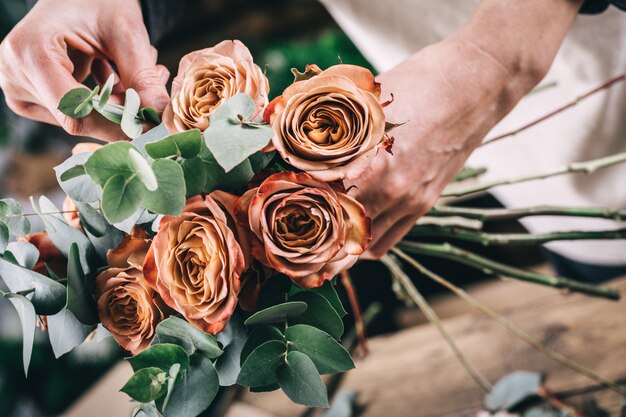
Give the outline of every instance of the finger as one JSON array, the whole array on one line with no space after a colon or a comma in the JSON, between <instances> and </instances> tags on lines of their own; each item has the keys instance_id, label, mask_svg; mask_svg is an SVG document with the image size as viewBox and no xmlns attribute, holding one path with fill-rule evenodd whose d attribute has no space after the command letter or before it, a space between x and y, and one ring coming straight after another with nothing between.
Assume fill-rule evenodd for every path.
<instances>
[{"instance_id":1,"label":"finger","mask_svg":"<svg viewBox=\"0 0 626 417\"><path fill-rule=\"evenodd\" d=\"M161 79L164 85L167 84L168 81L170 76L170 72L165 66L161 65L157 65L157 67L159 71Z\"/></svg>"},{"instance_id":2,"label":"finger","mask_svg":"<svg viewBox=\"0 0 626 417\"><path fill-rule=\"evenodd\" d=\"M37 104L18 100L7 97L6 100L7 105L13 112L22 117L49 124L58 125L57 121L47 109Z\"/></svg>"},{"instance_id":3,"label":"finger","mask_svg":"<svg viewBox=\"0 0 626 417\"><path fill-rule=\"evenodd\" d=\"M131 28L131 33L112 33L113 38L108 43L108 53L118 68L120 77L126 88L134 88L141 98L142 106L152 106L158 111L163 111L169 101L165 84L162 80L163 73L156 64L156 58L155 49L150 45L148 35L144 25L137 25L137 28ZM115 38L121 34L123 39ZM132 36L132 42L128 37Z\"/></svg>"},{"instance_id":4,"label":"finger","mask_svg":"<svg viewBox=\"0 0 626 417\"><path fill-rule=\"evenodd\" d=\"M361 257L363 259L379 259L384 255L395 245L404 238L414 225L418 217L414 215L410 215L405 217L404 217L395 223L392 227L387 230L378 238L374 242Z\"/></svg>"}]
</instances>

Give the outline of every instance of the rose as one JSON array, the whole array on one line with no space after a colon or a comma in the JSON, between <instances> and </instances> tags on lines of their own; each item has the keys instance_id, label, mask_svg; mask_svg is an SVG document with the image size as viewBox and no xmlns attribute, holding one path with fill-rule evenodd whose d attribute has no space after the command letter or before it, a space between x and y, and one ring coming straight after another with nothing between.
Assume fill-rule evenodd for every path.
<instances>
[{"instance_id":1,"label":"rose","mask_svg":"<svg viewBox=\"0 0 626 417\"><path fill-rule=\"evenodd\" d=\"M315 178L328 181L346 178L354 179L368 167L384 139L385 131L385 119L380 100L380 87L369 70L354 65L337 65L321 72L317 67L309 66L305 74L319 73L308 80L297 81L285 90L283 94L272 101L265 111L264 118L274 129L273 145L285 160L295 167L305 171Z\"/></svg>"},{"instance_id":2,"label":"rose","mask_svg":"<svg viewBox=\"0 0 626 417\"><path fill-rule=\"evenodd\" d=\"M58 276L65 277L67 272L67 264L66 259L63 255L53 243L49 237L48 232L40 232L16 238L19 241L26 242L35 246L39 252L39 257L32 269L34 271L47 276L49 275L48 268Z\"/></svg>"},{"instance_id":3,"label":"rose","mask_svg":"<svg viewBox=\"0 0 626 417\"><path fill-rule=\"evenodd\" d=\"M189 199L180 216L167 216L162 219L151 249L144 264L147 279L168 305L180 313L193 325L208 333L215 334L223 329L231 316L237 304L240 287L240 278L249 263L247 246L248 232L238 227L232 216L237 197L221 191L215 191L205 197L197 196Z\"/></svg>"},{"instance_id":4,"label":"rose","mask_svg":"<svg viewBox=\"0 0 626 417\"><path fill-rule=\"evenodd\" d=\"M98 311L102 324L113 336L121 347L132 353L136 354L149 346L151 341L155 335L157 324L164 319L165 307L158 295L147 282L143 273L143 263L150 244L146 234L140 228L136 228L131 235L128 235L118 248L108 251L107 258L109 268L99 274L95 279Z\"/></svg>"},{"instance_id":5,"label":"rose","mask_svg":"<svg viewBox=\"0 0 626 417\"><path fill-rule=\"evenodd\" d=\"M227 99L237 94L242 93L248 94L254 101L259 111L268 103L269 83L263 72L254 62L249 50L238 40L222 42L213 47L193 52L183 57L180 62L178 75L173 81L171 93L171 101L166 108L163 115L163 119L169 131L173 133L197 128L203 131L208 128L210 115Z\"/></svg>"},{"instance_id":6,"label":"rose","mask_svg":"<svg viewBox=\"0 0 626 417\"><path fill-rule=\"evenodd\" d=\"M268 177L258 188L254 188L245 193L238 202L237 211L239 221L247 223L252 233L251 246L253 256L263 264L289 276L295 283L304 287L318 287L341 271L353 265L359 256L366 248L371 238L371 228L370 219L366 217L363 206L344 192L324 182L314 179L309 174L284 171Z\"/></svg>"}]
</instances>

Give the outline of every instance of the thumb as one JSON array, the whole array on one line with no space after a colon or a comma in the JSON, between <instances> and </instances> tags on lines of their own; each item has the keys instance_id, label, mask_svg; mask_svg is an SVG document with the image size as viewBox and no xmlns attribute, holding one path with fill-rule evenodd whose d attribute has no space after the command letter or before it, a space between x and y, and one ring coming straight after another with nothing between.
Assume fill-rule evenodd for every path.
<instances>
[{"instance_id":1,"label":"thumb","mask_svg":"<svg viewBox=\"0 0 626 417\"><path fill-rule=\"evenodd\" d=\"M157 58L156 49L150 45L147 32L143 26L132 41L128 39L114 39L110 44L109 55L118 68L121 80L124 86L136 90L141 99L142 106L152 106L158 111L162 112L170 100L165 85L162 68L156 64Z\"/></svg>"}]
</instances>

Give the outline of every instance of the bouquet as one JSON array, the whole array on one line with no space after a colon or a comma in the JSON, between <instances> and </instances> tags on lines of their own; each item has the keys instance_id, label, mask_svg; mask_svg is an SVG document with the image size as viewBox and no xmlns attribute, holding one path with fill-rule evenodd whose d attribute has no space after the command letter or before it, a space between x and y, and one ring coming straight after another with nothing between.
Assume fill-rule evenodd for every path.
<instances>
[{"instance_id":1,"label":"bouquet","mask_svg":"<svg viewBox=\"0 0 626 417\"><path fill-rule=\"evenodd\" d=\"M221 387L238 384L258 392L282 389L293 402L313 407L328 407L328 393L320 375L343 372L355 367L349 351L340 343L344 330L343 317L347 314L334 288L334 277L352 266L371 240L371 224L362 205L349 195L342 181L356 178L366 170L378 151L390 151L394 140L387 133L397 125L385 120L380 86L369 69L341 64L323 70L311 64L302 73L294 69L295 82L269 103L269 82L241 41L224 41L214 47L189 53L181 61L171 92L171 101L161 116L149 107L142 108L138 94L129 88L123 105L112 102L113 76L100 88L71 90L62 98L58 109L70 117L83 118L95 111L119 126L129 140L107 144L79 143L70 158L55 168L58 182L67 195L61 211L46 196L30 202L47 230L33 235L21 205L13 199L0 200L0 276L5 285L3 295L14 304L20 316L24 341L24 368L27 373L36 324L47 330L54 353L58 358L86 340L112 336L127 353L134 373L122 390L139 403L136 416L197 416L209 407ZM438 257L500 275L609 298L619 297L612 289L539 274L504 265L450 245L415 241L427 236L492 244L524 244L566 239L618 239L626 236L624 231L554 233L548 236L518 235L498 236L482 232L483 223L532 215L561 215L624 219L624 212L599 209L536 208L494 211L437 206L417 223L407 238L382 259L391 272L400 296L414 301L436 323L436 317L401 268L401 260L477 305L476 301L405 254ZM483 191L493 186L600 168L626 161L626 155L619 154L546 174L462 188L456 182L482 174L483 169L462 170L447 196L457 196Z\"/></svg>"}]
</instances>

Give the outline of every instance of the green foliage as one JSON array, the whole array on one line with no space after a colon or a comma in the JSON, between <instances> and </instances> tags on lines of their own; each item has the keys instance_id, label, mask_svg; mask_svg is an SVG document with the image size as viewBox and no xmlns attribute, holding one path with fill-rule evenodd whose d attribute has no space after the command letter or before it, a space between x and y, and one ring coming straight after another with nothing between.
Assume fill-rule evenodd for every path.
<instances>
[{"instance_id":1,"label":"green foliage","mask_svg":"<svg viewBox=\"0 0 626 417\"><path fill-rule=\"evenodd\" d=\"M224 330L217 335L217 340L222 345L224 352L216 361L215 366L218 372L219 378L219 384L222 386L230 386L235 384L240 370L240 360L241 352L245 344L248 333L241 316L238 312L236 312L230 319Z\"/></svg>"},{"instance_id":2,"label":"green foliage","mask_svg":"<svg viewBox=\"0 0 626 417\"><path fill-rule=\"evenodd\" d=\"M27 376L33 347L36 322L36 313L32 303L25 297L21 295L12 293L3 293L4 297L8 299L14 306L18 314L20 320L22 331L23 355L23 363L25 375Z\"/></svg>"},{"instance_id":3,"label":"green foliage","mask_svg":"<svg viewBox=\"0 0 626 417\"><path fill-rule=\"evenodd\" d=\"M298 316L305 312L307 309L307 303L299 301L291 301L269 307L255 313L245 321L245 325L250 326L283 322L288 318Z\"/></svg>"},{"instance_id":4,"label":"green foliage","mask_svg":"<svg viewBox=\"0 0 626 417\"><path fill-rule=\"evenodd\" d=\"M129 362L135 372L145 368L156 367L168 372L175 363L179 365L181 370L186 370L189 365L189 358L186 351L181 347L175 344L162 343L160 344L154 344L147 349L128 359Z\"/></svg>"},{"instance_id":5,"label":"green foliage","mask_svg":"<svg viewBox=\"0 0 626 417\"><path fill-rule=\"evenodd\" d=\"M155 159L173 156L180 157L186 159L194 158L200 151L202 143L202 135L199 129L195 129L169 136L159 141L150 143L145 145L145 149L149 156Z\"/></svg>"},{"instance_id":6,"label":"green foliage","mask_svg":"<svg viewBox=\"0 0 626 417\"><path fill-rule=\"evenodd\" d=\"M67 299L66 308L82 323L88 325L94 325L98 323L99 319L95 301L91 294L91 284L84 272L80 263L78 247L76 244L71 244L68 260Z\"/></svg>"},{"instance_id":7,"label":"green foliage","mask_svg":"<svg viewBox=\"0 0 626 417\"><path fill-rule=\"evenodd\" d=\"M101 187L98 185L86 174L84 164L93 153L86 152L72 156L59 165L54 168L59 185L63 190L73 201L78 202L91 203L96 201L100 198L102 191ZM85 173L84 175L76 175L79 171ZM70 174L65 173L70 172Z\"/></svg>"},{"instance_id":8,"label":"green foliage","mask_svg":"<svg viewBox=\"0 0 626 417\"><path fill-rule=\"evenodd\" d=\"M327 390L318 373L313 362L304 354L297 351L292 351L287 354L285 363L279 366L277 370L277 376L280 387L291 400L297 403L312 407L329 407Z\"/></svg>"},{"instance_id":9,"label":"green foliage","mask_svg":"<svg viewBox=\"0 0 626 417\"><path fill-rule=\"evenodd\" d=\"M315 288L310 289L306 289L293 285L289 293L291 295L304 291L311 291L317 293L325 298L331 305L342 319L347 313L336 291L334 286L331 281L326 281L322 286Z\"/></svg>"},{"instance_id":10,"label":"green foliage","mask_svg":"<svg viewBox=\"0 0 626 417\"><path fill-rule=\"evenodd\" d=\"M250 387L262 387L277 383L276 369L285 362L287 347L284 341L276 340L271 340L264 343L252 351L243 364L236 383Z\"/></svg>"},{"instance_id":11,"label":"green foliage","mask_svg":"<svg viewBox=\"0 0 626 417\"><path fill-rule=\"evenodd\" d=\"M121 391L125 393L135 400L144 403L153 401L166 394L167 386L167 375L162 369L155 367L142 369L136 372L122 388Z\"/></svg>"},{"instance_id":12,"label":"green foliage","mask_svg":"<svg viewBox=\"0 0 626 417\"><path fill-rule=\"evenodd\" d=\"M247 94L237 94L226 101L211 115L209 128L204 133L205 143L221 167L228 172L243 162L249 157L268 145L273 134L271 127L265 124L255 123L251 121L256 111L256 107L252 99Z\"/></svg>"},{"instance_id":13,"label":"green foliage","mask_svg":"<svg viewBox=\"0 0 626 417\"><path fill-rule=\"evenodd\" d=\"M68 308L64 308L56 314L47 316L48 330L49 340L55 357L58 358L67 353L77 346L84 342L86 338L93 330L95 326L82 324Z\"/></svg>"},{"instance_id":14,"label":"green foliage","mask_svg":"<svg viewBox=\"0 0 626 417\"><path fill-rule=\"evenodd\" d=\"M335 339L328 334L312 326L300 324L288 327L285 331L285 336L288 342L290 350L294 350L302 353L308 356L312 360L320 374L332 374L346 371L354 368L354 364L350 355Z\"/></svg>"},{"instance_id":15,"label":"green foliage","mask_svg":"<svg viewBox=\"0 0 626 417\"><path fill-rule=\"evenodd\" d=\"M89 115L93 109L93 106L91 102L94 96L90 90L85 88L78 88L71 90L63 96L57 109L67 116L75 118L83 118Z\"/></svg>"},{"instance_id":16,"label":"green foliage","mask_svg":"<svg viewBox=\"0 0 626 417\"><path fill-rule=\"evenodd\" d=\"M240 362L242 365L251 353L258 347L266 342L274 340L283 341L284 337L280 330L273 326L262 325L253 329L253 330L249 335L243 348L241 353Z\"/></svg>"},{"instance_id":17,"label":"green foliage","mask_svg":"<svg viewBox=\"0 0 626 417\"><path fill-rule=\"evenodd\" d=\"M193 326L186 321L175 316L172 316L158 324L153 344L169 343L178 345L185 350L189 356L197 352L201 353L211 359L219 357L223 352L218 345L215 337L204 332Z\"/></svg>"},{"instance_id":18,"label":"green foliage","mask_svg":"<svg viewBox=\"0 0 626 417\"><path fill-rule=\"evenodd\" d=\"M304 302L308 307L304 313L295 317L288 322L291 324L307 324L322 330L330 335L335 339L339 340L344 331L344 326L342 320L326 298L316 292L310 291L301 291L288 298L292 302Z\"/></svg>"},{"instance_id":19,"label":"green foliage","mask_svg":"<svg viewBox=\"0 0 626 417\"><path fill-rule=\"evenodd\" d=\"M162 410L164 417L195 417L207 409L217 394L219 386L218 374L212 362L206 356L195 354L190 357L190 364L188 370L180 372L179 379L173 389L165 410Z\"/></svg>"},{"instance_id":20,"label":"green foliage","mask_svg":"<svg viewBox=\"0 0 626 417\"><path fill-rule=\"evenodd\" d=\"M8 198L0 200L0 222L7 226L9 234L16 236L22 236L30 232L30 224L26 217L24 217L23 209L20 203L11 198Z\"/></svg>"}]
</instances>

